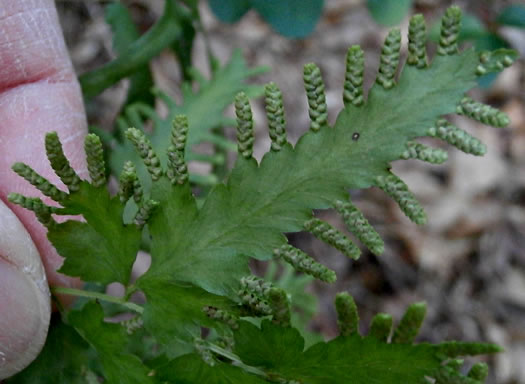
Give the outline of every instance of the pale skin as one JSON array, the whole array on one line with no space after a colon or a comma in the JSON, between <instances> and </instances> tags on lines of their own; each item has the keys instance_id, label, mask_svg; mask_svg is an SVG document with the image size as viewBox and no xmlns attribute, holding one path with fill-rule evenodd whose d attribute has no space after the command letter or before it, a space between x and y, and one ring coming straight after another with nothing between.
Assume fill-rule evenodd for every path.
<instances>
[{"instance_id":1,"label":"pale skin","mask_svg":"<svg viewBox=\"0 0 525 384\"><path fill-rule=\"evenodd\" d=\"M83 153L83 141L87 128L80 89L70 61L58 20L53 0L0 0L0 380L10 376L24 368L35 358L45 342L51 309L48 285L77 286L80 282L55 272L63 262L47 239L45 228L38 222L32 213L7 202L7 193L16 192L29 196L42 196L39 192L10 169L14 162L23 162L31 166L39 173L66 190L53 172L45 156L44 145L45 132L57 131L67 157L81 178L88 178Z\"/></svg>"}]
</instances>

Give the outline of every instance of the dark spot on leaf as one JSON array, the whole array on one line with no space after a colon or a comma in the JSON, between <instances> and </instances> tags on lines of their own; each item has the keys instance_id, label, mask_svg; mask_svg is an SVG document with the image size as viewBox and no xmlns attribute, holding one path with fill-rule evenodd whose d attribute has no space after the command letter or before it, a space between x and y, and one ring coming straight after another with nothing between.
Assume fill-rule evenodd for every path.
<instances>
[{"instance_id":1,"label":"dark spot on leaf","mask_svg":"<svg viewBox=\"0 0 525 384\"><path fill-rule=\"evenodd\" d=\"M359 139L360 135L358 132L354 132L356 133L353 133L352 138L353 141L357 141Z\"/></svg>"}]
</instances>

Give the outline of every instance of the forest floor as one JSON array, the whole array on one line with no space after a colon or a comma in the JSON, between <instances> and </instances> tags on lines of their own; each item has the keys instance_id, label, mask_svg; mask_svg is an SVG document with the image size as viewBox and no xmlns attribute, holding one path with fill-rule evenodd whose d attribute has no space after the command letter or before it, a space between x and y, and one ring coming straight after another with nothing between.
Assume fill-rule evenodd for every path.
<instances>
[{"instance_id":1,"label":"forest floor","mask_svg":"<svg viewBox=\"0 0 525 384\"><path fill-rule=\"evenodd\" d=\"M413 161L396 162L393 170L403 178L425 207L429 218L427 225L419 227L407 220L396 205L379 190L372 189L353 194L353 200L386 241L385 254L377 258L365 251L358 262L349 260L310 236L299 234L290 238L295 244L313 254L338 273L338 281L335 285L316 284L311 288L319 297L319 312L311 326L329 337L335 336L334 293L348 290L355 298L365 325L376 312L387 312L399 319L407 305L416 301L427 301L429 311L419 340L437 341L447 339L491 341L504 346L505 352L491 359L491 384L525 383L525 233L525 62L521 60L498 77L489 89L473 91L474 98L500 108L510 115L512 122L508 128L497 130L466 119L456 119L460 126L480 138L487 144L488 152L484 158L476 158L449 147L449 161L439 166ZM360 44L365 51L367 68L365 85L370 87L377 67L381 44L388 30L377 25L370 17L362 0L326 0L324 14L314 33L305 40L290 40L278 35L253 12L234 25L225 25L215 20L204 1L201 7L202 22L214 54L224 63L238 47L251 66L268 65L272 70L256 79L258 84L274 80L283 90L290 139L294 142L308 127L307 103L302 84L302 65L312 61L320 65L326 85L330 119L333 123L342 105L341 97L346 49L353 44ZM110 30L104 21L104 4L90 0L59 1L58 5L62 23L75 68L79 74L113 58ZM97 107L88 110L90 123L110 128L124 96L125 84L119 84L96 99ZM181 80L171 55L162 55L153 62L156 80L176 96ZM137 20L144 29L148 28L162 12L163 0L136 0L123 2L132 6ZM255 153L259 158L269 147L262 101L256 101L255 116L258 128ZM459 6L480 17L487 16L508 2L502 1L459 1ZM449 1L426 0L416 2L416 7L431 23L439 18ZM193 53L195 66L207 73L204 37L199 33ZM525 56L525 33L505 30L500 33ZM321 216L339 228L344 225L328 211ZM409 24L406 19L401 26L405 34Z\"/></svg>"}]
</instances>

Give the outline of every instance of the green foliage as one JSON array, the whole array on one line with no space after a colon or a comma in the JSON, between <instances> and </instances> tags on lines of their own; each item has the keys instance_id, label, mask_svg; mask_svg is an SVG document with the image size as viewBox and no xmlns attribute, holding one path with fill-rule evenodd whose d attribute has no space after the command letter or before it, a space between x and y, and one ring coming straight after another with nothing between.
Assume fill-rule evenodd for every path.
<instances>
[{"instance_id":1,"label":"green foliage","mask_svg":"<svg viewBox=\"0 0 525 384\"><path fill-rule=\"evenodd\" d=\"M89 99L126 77L138 73L144 73L145 67L149 61L167 47L174 43L181 33L181 28L179 24L179 6L174 1L166 0L163 15L150 30L137 39L129 20L122 8L116 5L109 9L107 17L115 32L114 45L118 54L117 58L99 68L81 75L79 79L84 96ZM140 83L140 87L147 86L148 78L143 78ZM135 79L133 93L138 85ZM132 92L129 96L133 96Z\"/></svg>"},{"instance_id":2,"label":"green foliage","mask_svg":"<svg viewBox=\"0 0 525 384\"><path fill-rule=\"evenodd\" d=\"M501 24L505 25L518 27L525 28L525 5L513 4L515 5L510 5L504 8L498 16L497 21Z\"/></svg>"},{"instance_id":3,"label":"green foliage","mask_svg":"<svg viewBox=\"0 0 525 384\"><path fill-rule=\"evenodd\" d=\"M247 12L252 8L256 10L262 18L278 32L284 36L292 38L302 38L312 33L321 15L323 6L324 0L289 0L285 1L275 0L209 0L210 7L216 16L223 22L232 23L236 22Z\"/></svg>"},{"instance_id":4,"label":"green foliage","mask_svg":"<svg viewBox=\"0 0 525 384\"><path fill-rule=\"evenodd\" d=\"M392 26L401 23L408 14L412 6L412 0L367 0L367 7L372 17L376 22L385 26Z\"/></svg>"},{"instance_id":5,"label":"green foliage","mask_svg":"<svg viewBox=\"0 0 525 384\"><path fill-rule=\"evenodd\" d=\"M115 2L108 5L105 9L105 16L106 22L110 25L113 35L113 49L118 56L126 54L126 51L133 42L140 38L140 34L132 19L131 15L127 8L119 2ZM127 97L125 104L136 102L143 102L152 105L154 101L153 95L149 92L153 85L153 78L147 62L145 64L137 68L135 72L129 77L129 85Z\"/></svg>"},{"instance_id":6,"label":"green foliage","mask_svg":"<svg viewBox=\"0 0 525 384\"><path fill-rule=\"evenodd\" d=\"M293 147L286 139L282 96L274 83L266 87L266 101L272 148L259 163L251 156L252 123L246 96L237 96L238 138L243 151L225 182L214 186L199 206L184 169L192 145L211 138L210 129L225 122L222 114L226 101L243 89L241 80L255 71L246 69L239 56L217 71L211 81L202 80L198 97L186 87L184 104L180 106L160 93L170 110L165 121L143 105L136 105L134 111L143 113L155 123L152 136L141 131L142 118L130 113L128 117L138 125L125 131L130 143L117 145L113 161L125 165L118 194L112 197L101 182L104 166L99 141L87 136L88 160L93 183L81 180L68 164L56 132L46 135L46 147L52 167L69 189L69 194L57 192L48 181L39 177L28 166L14 165L18 173L56 198L61 207L49 207L40 200L11 194L10 200L34 211L48 229L48 238L65 260L60 272L105 285L118 281L126 287L125 298L112 298L101 293L58 288L54 291L110 301L142 316L130 330L130 324L112 324L104 320L105 313L99 303L90 303L66 316L69 323L90 346L98 358L98 373L108 382L139 383L170 382L287 382L420 383L425 376L446 383L461 378L458 356L499 352L498 346L470 343L412 344L425 314L422 304L411 306L392 335L392 316L381 314L373 319L368 337L358 335L357 311L350 297L339 294L336 303L342 337L304 349L305 341L293 324L294 299L281 286L250 275L250 259L268 260L277 255L298 270L329 283L335 281L336 274L304 252L289 245L284 234L307 230L334 247L356 258L354 249L342 234L314 217L313 210L336 208L357 238L378 255L385 246L360 211L348 202L348 189L379 187L391 196L409 218L421 225L427 216L404 182L390 172L391 162L406 158L407 145L422 136L436 136L469 153L482 154L484 147L458 128L452 126L441 117L455 112L500 126L509 122L502 114L464 97L476 83L479 65L491 63L471 50L459 51L457 45L460 21L459 8L450 8L443 19L439 53L430 64L424 60L420 15L410 23L418 29L409 33L415 45L413 60L395 77L399 62L399 30L390 33L385 41L377 80L365 100L362 93L363 58L361 49L352 46L348 55L343 98L345 105L333 126L319 119L325 109L319 72L310 64L305 70L305 83L314 129L309 129ZM144 332L160 346L149 360L127 350L128 333L144 324ZM145 225L150 237L151 268L131 285L130 276ZM125 204L132 196L138 207L134 222L124 219ZM82 215L85 221L56 222L52 215ZM147 299L143 307L127 300L139 289ZM212 328L216 339L202 340L202 327ZM483 376L480 367L468 377L478 384ZM424 161L432 156L420 146L415 152ZM132 163L124 163L127 155L142 167L137 172ZM215 144L226 147L228 140L215 138Z\"/></svg>"}]
</instances>

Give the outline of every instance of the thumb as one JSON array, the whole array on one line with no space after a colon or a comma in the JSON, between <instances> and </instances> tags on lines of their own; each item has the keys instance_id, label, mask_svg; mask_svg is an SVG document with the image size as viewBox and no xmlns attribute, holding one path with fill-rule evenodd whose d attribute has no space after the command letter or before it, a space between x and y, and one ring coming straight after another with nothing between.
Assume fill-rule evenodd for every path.
<instances>
[{"instance_id":1,"label":"thumb","mask_svg":"<svg viewBox=\"0 0 525 384\"><path fill-rule=\"evenodd\" d=\"M64 187L52 170L44 154L44 137L46 132L57 131L71 164L81 176L86 173L82 145L87 130L80 89L71 65L59 25L53 0L0 0L0 154L0 200L6 201L7 193L16 192L31 196L40 196L37 190L11 171L11 165L17 162L24 162L60 187ZM42 287L42 278L31 272L40 269L38 255L34 251L34 246L40 255L50 284L69 286L79 282L55 272L63 262L47 239L45 230L32 213L7 203L12 212L2 204L0 217L0 379L11 375L22 368L35 358L44 341L49 321L49 298L43 298L47 293ZM14 212L31 237L35 246L26 245L31 242L22 239L23 227L15 220ZM28 264L21 262L20 255L25 252L32 261ZM22 250L12 251L13 247L19 250L19 242L28 246ZM47 308L41 301L47 301Z\"/></svg>"}]
</instances>

